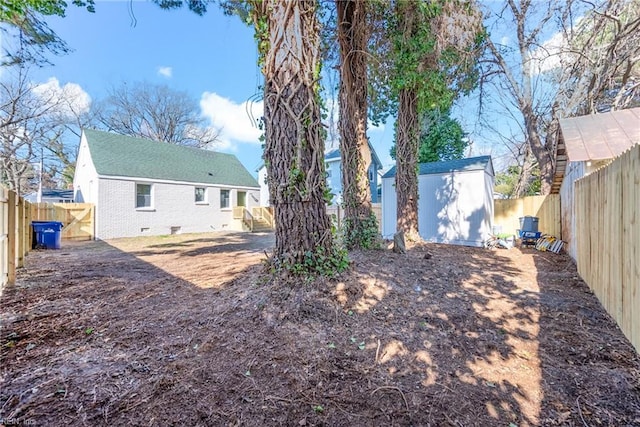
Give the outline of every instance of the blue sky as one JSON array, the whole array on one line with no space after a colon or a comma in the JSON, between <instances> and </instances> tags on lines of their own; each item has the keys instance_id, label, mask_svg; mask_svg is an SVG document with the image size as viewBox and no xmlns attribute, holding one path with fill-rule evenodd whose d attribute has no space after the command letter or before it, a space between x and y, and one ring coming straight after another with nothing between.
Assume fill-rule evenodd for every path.
<instances>
[{"instance_id":1,"label":"blue sky","mask_svg":"<svg viewBox=\"0 0 640 427\"><path fill-rule=\"evenodd\" d=\"M262 115L262 104L259 100L262 77L256 64L257 54L252 29L235 17L224 16L219 8L213 4L204 16L197 16L186 9L165 11L148 1L97 1L95 14L70 5L65 18L51 17L47 19L50 26L73 50L67 55L51 58L55 65L33 70L32 75L36 83L45 83L60 88L69 88L84 95L84 100L98 101L105 98L110 87L125 83L130 84L145 81L165 84L177 90L185 91L198 101L203 115L208 119L211 125L222 130L222 139L219 150L235 154L252 174L261 162L260 133L247 111L255 118ZM496 133L489 132L478 125L477 99L473 97L466 99L459 99L453 111L474 143L468 155L493 154L495 168L499 170L512 162L504 144ZM393 118L381 126L367 130L370 140L386 170L393 165L389 153L393 140ZM488 109L497 126L519 134L518 121L511 119L497 108L496 112ZM504 28L491 28L492 35L506 45L512 44ZM500 3L487 2L490 7Z\"/></svg>"},{"instance_id":2,"label":"blue sky","mask_svg":"<svg viewBox=\"0 0 640 427\"><path fill-rule=\"evenodd\" d=\"M215 127L221 128L223 133L221 151L234 153L252 173L261 162L261 148L258 138L260 134L247 113L248 108L256 118L262 114L262 103L249 101L257 98L262 78L256 64L257 54L252 30L235 17L224 16L218 7L212 6L205 16L198 16L186 10L165 11L150 2L98 1L94 15L70 5L65 18L54 17L47 20L50 26L73 50L67 55L51 58L56 65L35 70L32 74L35 82L46 82L63 87L67 85L86 92L92 101L103 99L109 88L122 82L129 84L144 81L163 84L188 93L199 102L203 113ZM385 166L391 166L389 151L393 136L393 125L387 125L369 130L370 139Z\"/></svg>"}]
</instances>

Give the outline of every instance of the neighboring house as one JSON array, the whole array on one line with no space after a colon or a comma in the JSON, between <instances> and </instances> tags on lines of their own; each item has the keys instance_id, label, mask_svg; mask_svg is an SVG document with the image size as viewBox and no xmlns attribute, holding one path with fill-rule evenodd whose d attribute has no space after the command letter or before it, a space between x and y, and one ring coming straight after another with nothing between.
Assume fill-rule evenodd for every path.
<instances>
[{"instance_id":1,"label":"neighboring house","mask_svg":"<svg viewBox=\"0 0 640 427\"><path fill-rule=\"evenodd\" d=\"M494 171L490 155L449 161L419 164L418 191L418 232L425 241L482 247L492 232L494 205L493 197L494 179ZM397 215L395 180L396 168L392 167L382 178L382 233L384 238L391 238L396 231Z\"/></svg>"},{"instance_id":2,"label":"neighboring house","mask_svg":"<svg viewBox=\"0 0 640 427\"><path fill-rule=\"evenodd\" d=\"M257 171L258 173L258 182L260 186L260 206L266 207L270 206L269 199L269 190L267 182L267 170L263 163Z\"/></svg>"},{"instance_id":3,"label":"neighboring house","mask_svg":"<svg viewBox=\"0 0 640 427\"><path fill-rule=\"evenodd\" d=\"M46 203L74 203L74 190L50 189L43 189L42 192L41 202ZM36 203L38 199L38 193L34 192L29 194L24 197L25 200L32 203Z\"/></svg>"},{"instance_id":4,"label":"neighboring house","mask_svg":"<svg viewBox=\"0 0 640 427\"><path fill-rule=\"evenodd\" d=\"M242 221L233 218L233 207L243 206L248 209L259 205L259 185L234 155L119 135L107 132L85 129L82 133L74 179L75 201L95 204L95 235L97 239L225 230L243 230Z\"/></svg>"},{"instance_id":5,"label":"neighboring house","mask_svg":"<svg viewBox=\"0 0 640 427\"><path fill-rule=\"evenodd\" d=\"M575 216L573 198L575 181L606 165L634 145L640 144L640 107L624 110L595 114L572 118L560 119L559 140L556 155L556 165L551 193L560 195L562 240L568 243L566 249L572 257L576 259L577 250L574 236L576 231Z\"/></svg>"},{"instance_id":6,"label":"neighboring house","mask_svg":"<svg viewBox=\"0 0 640 427\"><path fill-rule=\"evenodd\" d=\"M339 149L333 149L326 153L324 158L327 177L327 186L329 190L333 195L332 203L342 203L342 184L341 157ZM379 203L380 201L378 190L378 179L379 181L378 171L382 169L382 165L375 151L370 143L369 144L371 155L371 163L367 174L370 185L371 199L371 203ZM268 186L266 182L266 168L263 164L258 170L258 181L261 187L260 198L260 202L261 206L269 206L269 193Z\"/></svg>"}]
</instances>

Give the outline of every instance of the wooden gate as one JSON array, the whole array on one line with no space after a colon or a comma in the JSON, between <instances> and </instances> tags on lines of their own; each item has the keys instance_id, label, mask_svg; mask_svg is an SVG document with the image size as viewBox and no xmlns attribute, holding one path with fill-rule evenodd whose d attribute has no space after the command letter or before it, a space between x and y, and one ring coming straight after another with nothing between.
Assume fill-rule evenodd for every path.
<instances>
[{"instance_id":1,"label":"wooden gate","mask_svg":"<svg viewBox=\"0 0 640 427\"><path fill-rule=\"evenodd\" d=\"M57 221L63 223L62 236L62 240L92 240L94 237L94 205L89 203L56 203L52 204L44 203L33 203L31 206L31 216L32 220L48 221Z\"/></svg>"}]
</instances>

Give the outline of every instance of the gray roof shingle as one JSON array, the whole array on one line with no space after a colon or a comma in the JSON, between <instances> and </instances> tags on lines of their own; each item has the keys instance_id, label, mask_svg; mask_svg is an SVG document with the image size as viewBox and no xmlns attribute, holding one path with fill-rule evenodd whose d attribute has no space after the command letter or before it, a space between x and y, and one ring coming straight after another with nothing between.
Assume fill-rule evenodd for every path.
<instances>
[{"instance_id":1,"label":"gray roof shingle","mask_svg":"<svg viewBox=\"0 0 640 427\"><path fill-rule=\"evenodd\" d=\"M446 173L467 171L484 170L491 161L491 156L481 156L477 157L467 158L448 161L423 163L419 163L419 175L425 175ZM395 177L396 173L396 168L394 165L388 172L384 174L382 178L386 178Z\"/></svg>"},{"instance_id":2,"label":"gray roof shingle","mask_svg":"<svg viewBox=\"0 0 640 427\"><path fill-rule=\"evenodd\" d=\"M258 183L234 155L172 144L89 129L84 130L93 162L99 175L164 180L247 187L259 187Z\"/></svg>"}]
</instances>

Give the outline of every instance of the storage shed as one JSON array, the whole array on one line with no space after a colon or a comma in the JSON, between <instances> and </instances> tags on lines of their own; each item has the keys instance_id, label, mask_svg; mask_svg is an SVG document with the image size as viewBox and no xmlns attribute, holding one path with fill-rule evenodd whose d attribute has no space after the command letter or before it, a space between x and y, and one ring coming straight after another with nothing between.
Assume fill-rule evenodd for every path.
<instances>
[{"instance_id":1,"label":"storage shed","mask_svg":"<svg viewBox=\"0 0 640 427\"><path fill-rule=\"evenodd\" d=\"M494 206L493 201L494 171L490 155L442 162L425 163L419 164L418 189L419 193L418 208L418 219L419 234L425 241L481 247L489 237L492 231ZM382 178L383 237L391 238L396 231L396 197L395 180L396 170L394 166Z\"/></svg>"}]
</instances>

